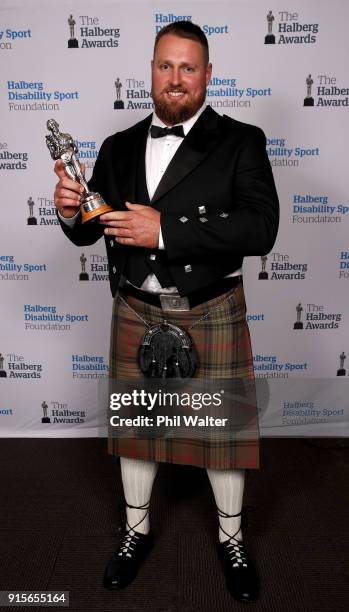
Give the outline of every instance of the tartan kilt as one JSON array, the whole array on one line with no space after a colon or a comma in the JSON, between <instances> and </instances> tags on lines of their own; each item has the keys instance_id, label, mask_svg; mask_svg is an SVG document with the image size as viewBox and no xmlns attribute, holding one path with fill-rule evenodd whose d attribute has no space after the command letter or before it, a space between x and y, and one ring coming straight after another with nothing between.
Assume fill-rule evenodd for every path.
<instances>
[{"instance_id":1,"label":"tartan kilt","mask_svg":"<svg viewBox=\"0 0 349 612\"><path fill-rule=\"evenodd\" d=\"M193 327L189 332L199 357L199 363L194 378L248 379L254 387L253 359L248 325L246 319L246 307L243 286L241 282L225 294L197 306L189 311L168 313L165 320L186 330L210 309L210 316ZM204 437L192 439L161 438L108 438L108 453L115 456L122 456L140 459L189 465L214 469L226 469L259 468L259 438L257 429L255 435L245 440L213 441ZM160 308L144 303L131 296L127 296L127 305L118 293L114 299L111 327L110 356L110 377L116 379L140 379L142 375L138 365L138 350L146 330L144 324L128 306L137 312L147 323L156 324L164 321L164 314ZM254 398L254 410L257 415L256 403Z\"/></svg>"}]
</instances>

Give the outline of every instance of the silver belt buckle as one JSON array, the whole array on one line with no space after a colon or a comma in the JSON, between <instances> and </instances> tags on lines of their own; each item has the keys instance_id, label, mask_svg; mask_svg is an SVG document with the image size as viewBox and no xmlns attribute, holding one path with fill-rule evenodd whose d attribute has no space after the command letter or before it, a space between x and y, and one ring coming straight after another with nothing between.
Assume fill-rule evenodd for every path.
<instances>
[{"instance_id":1,"label":"silver belt buckle","mask_svg":"<svg viewBox=\"0 0 349 612\"><path fill-rule=\"evenodd\" d=\"M189 299L186 297L182 297L178 295L164 294L160 294L159 297L162 309L164 312L175 311L189 311L190 309Z\"/></svg>"}]
</instances>

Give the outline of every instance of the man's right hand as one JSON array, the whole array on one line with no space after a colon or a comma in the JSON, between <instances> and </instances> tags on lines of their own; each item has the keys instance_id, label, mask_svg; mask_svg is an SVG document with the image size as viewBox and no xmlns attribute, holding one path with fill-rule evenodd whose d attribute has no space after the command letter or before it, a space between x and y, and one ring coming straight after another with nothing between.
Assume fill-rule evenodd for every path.
<instances>
[{"instance_id":1,"label":"man's right hand","mask_svg":"<svg viewBox=\"0 0 349 612\"><path fill-rule=\"evenodd\" d=\"M68 177L66 173L64 164L62 160L57 160L54 167L55 172L59 178L59 182L56 185L54 193L54 203L62 217L70 218L74 217L77 213L81 204L81 195L84 191L84 188L77 182ZM82 162L81 169L84 175L85 170L85 166Z\"/></svg>"}]
</instances>

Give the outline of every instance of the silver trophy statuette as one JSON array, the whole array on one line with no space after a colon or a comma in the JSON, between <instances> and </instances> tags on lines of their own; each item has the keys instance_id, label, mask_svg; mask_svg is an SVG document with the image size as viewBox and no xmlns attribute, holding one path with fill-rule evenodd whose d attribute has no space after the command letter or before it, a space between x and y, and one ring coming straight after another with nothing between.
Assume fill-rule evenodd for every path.
<instances>
[{"instance_id":1,"label":"silver trophy statuette","mask_svg":"<svg viewBox=\"0 0 349 612\"><path fill-rule=\"evenodd\" d=\"M110 206L106 204L100 194L90 191L81 170L79 162L76 156L78 149L71 135L63 133L59 131L59 124L53 119L47 120L47 129L51 132L46 137L46 143L53 160L61 159L64 163L66 172L69 177L79 183L84 189L82 196L82 202L80 209L83 223L93 220L105 213L114 210Z\"/></svg>"}]
</instances>

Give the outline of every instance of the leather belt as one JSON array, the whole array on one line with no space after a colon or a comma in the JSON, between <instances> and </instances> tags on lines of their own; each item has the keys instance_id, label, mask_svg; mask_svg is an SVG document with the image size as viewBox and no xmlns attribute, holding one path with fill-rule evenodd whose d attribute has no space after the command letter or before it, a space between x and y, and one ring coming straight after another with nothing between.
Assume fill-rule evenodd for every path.
<instances>
[{"instance_id":1,"label":"leather belt","mask_svg":"<svg viewBox=\"0 0 349 612\"><path fill-rule=\"evenodd\" d=\"M182 297L178 294L155 294L144 291L128 283L119 289L120 295L125 298L129 296L133 297L143 302L160 308L164 311L187 311L202 303L213 299L229 291L242 282L242 275L221 279L215 283L193 292L187 296Z\"/></svg>"}]
</instances>

